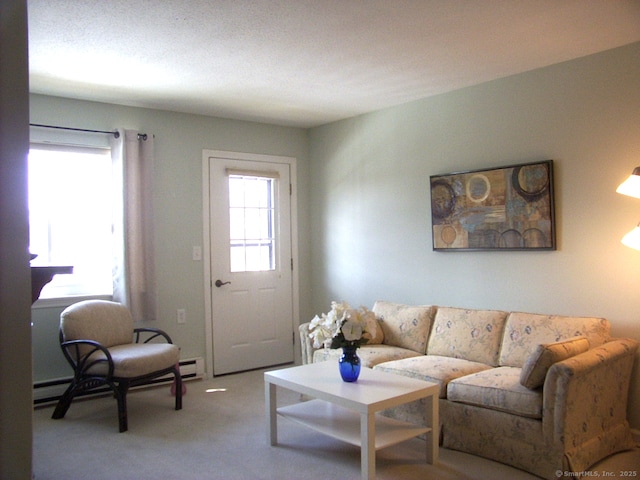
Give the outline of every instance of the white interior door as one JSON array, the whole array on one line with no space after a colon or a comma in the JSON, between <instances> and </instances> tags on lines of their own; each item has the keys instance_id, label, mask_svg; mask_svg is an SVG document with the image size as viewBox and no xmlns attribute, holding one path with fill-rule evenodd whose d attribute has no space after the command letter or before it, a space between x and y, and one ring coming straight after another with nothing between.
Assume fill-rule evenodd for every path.
<instances>
[{"instance_id":1,"label":"white interior door","mask_svg":"<svg viewBox=\"0 0 640 480\"><path fill-rule=\"evenodd\" d=\"M291 223L290 165L283 163L243 160L232 158L209 157L211 307L213 348L213 374L217 375L293 362L294 356Z\"/></svg>"}]
</instances>

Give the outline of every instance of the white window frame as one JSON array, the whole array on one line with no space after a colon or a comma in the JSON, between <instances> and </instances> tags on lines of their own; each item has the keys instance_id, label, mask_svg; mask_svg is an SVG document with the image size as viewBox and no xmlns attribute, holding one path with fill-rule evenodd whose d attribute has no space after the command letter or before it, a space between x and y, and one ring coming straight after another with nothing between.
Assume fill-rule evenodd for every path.
<instances>
[{"instance_id":1,"label":"white window frame","mask_svg":"<svg viewBox=\"0 0 640 480\"><path fill-rule=\"evenodd\" d=\"M46 285L43 291L45 295L50 294L35 303L33 307L39 307L62 306L86 298L93 298L112 299L112 293L107 291L110 287L106 287L106 282L102 285L108 289L104 291L96 290L80 291L76 288L78 284L69 284L65 292L65 287L50 288L48 293ZM97 146L74 145L50 143L41 143L31 141L30 150L47 150L61 152L97 153L101 155L105 155L109 162L109 173L111 168L111 161L110 148L105 146ZM109 235L109 239L105 241L100 249L104 251L104 245L113 245L113 241L112 237L113 231L112 217L111 212L107 213L106 206L102 213L109 216L109 233L105 228L104 232ZM45 252L42 257L34 259L31 264L34 266L39 265L49 265L60 264L60 262L49 262ZM111 206L113 193L113 183L109 181L109 185L104 194L108 196L107 201ZM111 281L111 265L109 265L109 285ZM113 257L112 253L108 253L109 263ZM33 250L31 245L32 253L40 253ZM58 277L63 276L55 276L54 281ZM103 262L103 268L106 268ZM62 280L63 285L66 282Z\"/></svg>"}]
</instances>

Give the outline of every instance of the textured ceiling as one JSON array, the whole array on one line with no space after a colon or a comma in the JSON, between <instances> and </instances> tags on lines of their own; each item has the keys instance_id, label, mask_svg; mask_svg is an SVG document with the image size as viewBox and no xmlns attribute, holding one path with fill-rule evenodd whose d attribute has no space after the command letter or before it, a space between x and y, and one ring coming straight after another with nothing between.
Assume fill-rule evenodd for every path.
<instances>
[{"instance_id":1,"label":"textured ceiling","mask_svg":"<svg viewBox=\"0 0 640 480\"><path fill-rule=\"evenodd\" d=\"M28 0L29 17L30 85L34 93L293 126L310 127L538 68L640 41L640 0L197 0Z\"/></svg>"}]
</instances>

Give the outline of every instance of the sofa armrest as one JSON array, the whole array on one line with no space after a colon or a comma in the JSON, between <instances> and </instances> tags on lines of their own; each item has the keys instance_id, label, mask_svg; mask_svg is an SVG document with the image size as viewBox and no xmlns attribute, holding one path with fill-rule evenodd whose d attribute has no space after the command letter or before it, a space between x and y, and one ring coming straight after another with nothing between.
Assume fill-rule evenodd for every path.
<instances>
[{"instance_id":1,"label":"sofa armrest","mask_svg":"<svg viewBox=\"0 0 640 480\"><path fill-rule=\"evenodd\" d=\"M630 379L638 344L635 339L614 339L604 344L553 365L546 376L543 392L543 429L548 442L564 445L564 452L594 443L594 439L614 436L620 438L609 441L621 443L629 428L626 416Z\"/></svg>"},{"instance_id":2,"label":"sofa armrest","mask_svg":"<svg viewBox=\"0 0 640 480\"><path fill-rule=\"evenodd\" d=\"M307 322L300 325L298 329L299 330L300 340L302 359L302 364L308 364L313 363L313 354L315 350L313 346L313 342L309 336L309 328L310 322Z\"/></svg>"}]
</instances>

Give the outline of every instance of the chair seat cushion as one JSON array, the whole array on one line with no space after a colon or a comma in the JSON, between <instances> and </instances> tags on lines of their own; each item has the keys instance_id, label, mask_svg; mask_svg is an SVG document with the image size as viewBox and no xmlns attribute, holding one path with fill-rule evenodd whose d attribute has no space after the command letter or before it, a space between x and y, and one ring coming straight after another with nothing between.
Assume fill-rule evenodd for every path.
<instances>
[{"instance_id":1,"label":"chair seat cushion","mask_svg":"<svg viewBox=\"0 0 640 480\"><path fill-rule=\"evenodd\" d=\"M164 343L162 344L139 344L133 343L114 346L108 349L112 357L114 365L114 377L125 378L133 378L143 376L151 373L169 368L178 363L180 353L179 349L176 345ZM107 373L107 367L106 363L102 363L88 369L90 373L99 374L103 375ZM93 355L93 359L105 358L102 353L97 353Z\"/></svg>"},{"instance_id":2,"label":"chair seat cushion","mask_svg":"<svg viewBox=\"0 0 640 480\"><path fill-rule=\"evenodd\" d=\"M453 402L458 402L488 408L522 416L538 419L542 418L542 412L543 398L541 390L532 390L521 385L520 380L521 369L516 367L498 367L469 375L451 381L448 386L447 399Z\"/></svg>"}]
</instances>

